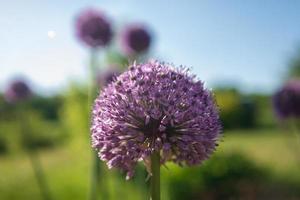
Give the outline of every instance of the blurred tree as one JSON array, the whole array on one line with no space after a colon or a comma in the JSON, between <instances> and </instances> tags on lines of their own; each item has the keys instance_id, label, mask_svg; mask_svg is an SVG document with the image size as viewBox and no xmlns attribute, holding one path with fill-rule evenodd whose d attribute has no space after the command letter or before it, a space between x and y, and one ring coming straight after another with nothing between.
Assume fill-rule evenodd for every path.
<instances>
[{"instance_id":1,"label":"blurred tree","mask_svg":"<svg viewBox=\"0 0 300 200\"><path fill-rule=\"evenodd\" d=\"M67 135L62 131L61 124L57 121L53 121L47 120L39 113L33 110L26 111L25 115L26 117L26 122L25 126L27 134L26 135L21 141L23 146L26 148L31 149L35 149L55 146L64 142Z\"/></svg>"},{"instance_id":2,"label":"blurred tree","mask_svg":"<svg viewBox=\"0 0 300 200\"><path fill-rule=\"evenodd\" d=\"M256 126L262 128L275 128L276 122L274 114L272 105L271 98L269 95L259 94L251 94L251 100L252 98L256 105L256 112L255 116L256 122Z\"/></svg>"},{"instance_id":3,"label":"blurred tree","mask_svg":"<svg viewBox=\"0 0 300 200\"><path fill-rule=\"evenodd\" d=\"M296 51L295 55L292 58L289 63L288 76L288 78L300 78L300 46Z\"/></svg>"},{"instance_id":4,"label":"blurred tree","mask_svg":"<svg viewBox=\"0 0 300 200\"><path fill-rule=\"evenodd\" d=\"M91 108L89 108L87 92L86 93L87 89L85 86L80 86L73 83L72 85L71 83L70 89L66 92L66 96L64 98L63 105L61 108L59 116L60 116L60 120L63 124L66 132L70 135L79 135L83 136L88 139L89 137L89 128L90 124L89 120L89 116Z\"/></svg>"},{"instance_id":5,"label":"blurred tree","mask_svg":"<svg viewBox=\"0 0 300 200\"><path fill-rule=\"evenodd\" d=\"M66 136L63 131L60 123L57 118L59 108L62 100L58 97L36 97L20 104L15 104L7 103L0 95L0 151L5 152L9 151L12 149L19 149L19 143L15 141L20 141L23 146L30 149L43 148L47 147L47 148L55 146L65 141ZM21 140L20 126L20 122L19 115L21 111L26 118L26 128L28 133L28 137L26 137L26 140Z\"/></svg>"},{"instance_id":6,"label":"blurred tree","mask_svg":"<svg viewBox=\"0 0 300 200\"><path fill-rule=\"evenodd\" d=\"M256 123L256 104L253 99L248 96L243 95L239 93L236 89L232 88L223 88L221 89L216 89L215 92L217 103L220 109L220 115L223 127L226 129L239 128L251 128L255 127Z\"/></svg>"},{"instance_id":7,"label":"blurred tree","mask_svg":"<svg viewBox=\"0 0 300 200\"><path fill-rule=\"evenodd\" d=\"M58 118L58 112L62 104L62 98L59 96L53 96L51 97L35 97L29 102L29 106L36 111L41 113L41 114L45 119L52 120L57 120Z\"/></svg>"},{"instance_id":8,"label":"blurred tree","mask_svg":"<svg viewBox=\"0 0 300 200\"><path fill-rule=\"evenodd\" d=\"M229 199L257 199L258 191L261 185L266 179L268 175L266 170L258 167L251 161L239 154L224 155L213 156L209 161L208 159L201 167L197 167L181 169L182 168L176 170L172 169L173 174L169 173L167 175L169 179L170 199L175 200L188 199L192 200L205 199L214 199L218 200Z\"/></svg>"}]
</instances>

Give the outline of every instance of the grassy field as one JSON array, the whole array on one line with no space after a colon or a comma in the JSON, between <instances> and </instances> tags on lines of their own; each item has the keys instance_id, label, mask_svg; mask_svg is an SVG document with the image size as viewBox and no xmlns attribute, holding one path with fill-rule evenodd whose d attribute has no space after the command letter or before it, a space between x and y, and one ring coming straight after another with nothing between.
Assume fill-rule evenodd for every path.
<instances>
[{"instance_id":1,"label":"grassy field","mask_svg":"<svg viewBox=\"0 0 300 200\"><path fill-rule=\"evenodd\" d=\"M225 132L221 143L217 153L224 153L239 152L244 154L258 164L269 169L274 176L293 182L300 183L300 176L299 163L295 152L299 150L296 139L294 135L276 130L240 130L236 131ZM53 150L46 150L39 153L41 160L46 172L46 177L49 182L50 189L55 199L59 200L68 199L85 199L88 194L90 159L91 153L88 140L85 138L77 138L64 145ZM39 191L27 155L24 153L7 154L0 157L0 200L12 199L41 199ZM103 176L106 188L109 188L107 199L120 199L120 195L124 199L136 200L145 199L145 191L142 186L137 189L135 183L126 181L116 172L105 172ZM108 174L114 178L107 178Z\"/></svg>"},{"instance_id":2,"label":"grassy field","mask_svg":"<svg viewBox=\"0 0 300 200\"><path fill-rule=\"evenodd\" d=\"M257 131L250 130L244 131L231 131L224 134L224 139L220 146L219 151L222 152L239 152L244 154L250 158L258 164L270 168L274 174L280 176L284 176L292 180L300 180L300 159L300 147L298 138L295 134L288 132L284 132L277 130L255 130Z\"/></svg>"}]
</instances>

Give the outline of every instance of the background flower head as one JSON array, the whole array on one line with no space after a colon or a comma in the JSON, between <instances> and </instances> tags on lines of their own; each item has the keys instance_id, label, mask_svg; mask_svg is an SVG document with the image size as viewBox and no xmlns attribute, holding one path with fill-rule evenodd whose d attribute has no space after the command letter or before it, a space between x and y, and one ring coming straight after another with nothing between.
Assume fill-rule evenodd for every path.
<instances>
[{"instance_id":1,"label":"background flower head","mask_svg":"<svg viewBox=\"0 0 300 200\"><path fill-rule=\"evenodd\" d=\"M121 46L123 51L126 55L130 55L135 54L146 52L149 48L152 40L151 35L149 31L146 27L146 26L139 24L133 24L126 27L125 28L121 34Z\"/></svg>"},{"instance_id":2,"label":"background flower head","mask_svg":"<svg viewBox=\"0 0 300 200\"><path fill-rule=\"evenodd\" d=\"M94 9L88 9L84 11L80 13L80 14L76 20L76 34L79 39L88 46L93 48L106 46L111 40L113 35L110 22L108 20L104 14L100 11L98 11Z\"/></svg>"},{"instance_id":3,"label":"background flower head","mask_svg":"<svg viewBox=\"0 0 300 200\"><path fill-rule=\"evenodd\" d=\"M117 76L121 74L121 71L119 66L111 65L106 69L98 73L96 78L98 86L103 87L107 86L107 85L115 80Z\"/></svg>"},{"instance_id":4,"label":"background flower head","mask_svg":"<svg viewBox=\"0 0 300 200\"><path fill-rule=\"evenodd\" d=\"M5 92L4 96L6 100L6 101L11 102L15 102L25 100L29 98L32 94L31 90L25 81L21 80L13 80L15 81L11 82L9 86Z\"/></svg>"},{"instance_id":5,"label":"background flower head","mask_svg":"<svg viewBox=\"0 0 300 200\"><path fill-rule=\"evenodd\" d=\"M161 158L161 162L172 161L179 164L193 165L200 164L203 160L207 159L216 147L221 128L218 111L213 97L210 91L204 88L201 81L196 80L195 76L190 75L187 68L174 68L173 66L155 61L151 61L143 64L134 64L130 66L128 70L116 78L114 82L104 89L95 101L94 105L91 131L92 135L92 144L99 152L100 159L106 162L109 168L115 167L122 169L127 172L127 178L132 176L137 162L142 160L149 161L149 156L155 151L160 152Z\"/></svg>"},{"instance_id":6,"label":"background flower head","mask_svg":"<svg viewBox=\"0 0 300 200\"><path fill-rule=\"evenodd\" d=\"M273 97L273 103L275 111L279 118L283 119L292 117L296 117L296 118L300 117L300 80L294 79L289 81L278 91L277 91Z\"/></svg>"}]
</instances>

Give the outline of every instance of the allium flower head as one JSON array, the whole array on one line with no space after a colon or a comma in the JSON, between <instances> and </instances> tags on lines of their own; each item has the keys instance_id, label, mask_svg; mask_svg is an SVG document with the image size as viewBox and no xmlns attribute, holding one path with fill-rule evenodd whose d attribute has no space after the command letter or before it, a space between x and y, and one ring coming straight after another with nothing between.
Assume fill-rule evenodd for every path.
<instances>
[{"instance_id":1,"label":"allium flower head","mask_svg":"<svg viewBox=\"0 0 300 200\"><path fill-rule=\"evenodd\" d=\"M89 9L84 11L83 11L78 17L76 21L76 33L78 38L84 43L88 46L94 48L98 47L105 46L111 41L112 37L112 31L110 23L104 15L104 14L99 11L93 9Z\"/></svg>"},{"instance_id":2,"label":"allium flower head","mask_svg":"<svg viewBox=\"0 0 300 200\"><path fill-rule=\"evenodd\" d=\"M151 42L151 36L149 32L145 26L137 24L127 26L121 35L121 44L122 49L126 55L130 55L135 54L142 53L148 50L150 46Z\"/></svg>"},{"instance_id":3,"label":"allium flower head","mask_svg":"<svg viewBox=\"0 0 300 200\"><path fill-rule=\"evenodd\" d=\"M24 100L30 97L32 93L29 87L24 81L20 80L14 80L9 86L5 92L4 97L5 95L5 99L9 102L15 102Z\"/></svg>"},{"instance_id":4,"label":"allium flower head","mask_svg":"<svg viewBox=\"0 0 300 200\"><path fill-rule=\"evenodd\" d=\"M275 111L279 118L283 119L293 117L299 118L300 116L300 80L293 79L295 80L293 80L288 81L278 92L277 91L273 97L273 103Z\"/></svg>"},{"instance_id":5,"label":"allium flower head","mask_svg":"<svg viewBox=\"0 0 300 200\"><path fill-rule=\"evenodd\" d=\"M203 160L207 159L216 148L221 129L218 110L211 92L205 89L201 81L196 80L195 76L189 75L188 69L184 68L175 68L171 65L154 61L147 62L149 63L131 65L128 70L119 76L103 90L96 100L94 105L91 131L92 137L92 146L98 150L100 159L107 162L109 168L115 167L122 169L127 172L127 179L133 175L136 163L143 160L149 163L149 156L154 152L160 152L161 162L172 161L179 164L193 165L200 164Z\"/></svg>"}]
</instances>

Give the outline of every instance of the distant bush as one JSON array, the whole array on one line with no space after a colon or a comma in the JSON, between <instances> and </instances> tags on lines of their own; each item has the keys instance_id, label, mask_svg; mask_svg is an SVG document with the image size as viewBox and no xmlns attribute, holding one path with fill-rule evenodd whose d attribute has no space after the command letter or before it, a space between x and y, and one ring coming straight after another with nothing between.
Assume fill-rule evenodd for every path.
<instances>
[{"instance_id":1,"label":"distant bush","mask_svg":"<svg viewBox=\"0 0 300 200\"><path fill-rule=\"evenodd\" d=\"M276 117L273 108L272 101L272 97L268 95L256 94L254 94L250 96L255 102L257 107L256 120L256 124L258 127L265 128L272 128L276 127Z\"/></svg>"},{"instance_id":2,"label":"distant bush","mask_svg":"<svg viewBox=\"0 0 300 200\"><path fill-rule=\"evenodd\" d=\"M216 200L231 199L249 199L255 199L260 186L266 178L268 176L266 171L258 167L249 160L238 154L233 154L231 155L219 155L215 156L199 167L187 168L180 169L174 174L172 168L172 173L168 174L168 182L170 199L177 200L187 199L192 200L204 199L208 200L212 199Z\"/></svg>"},{"instance_id":3,"label":"distant bush","mask_svg":"<svg viewBox=\"0 0 300 200\"><path fill-rule=\"evenodd\" d=\"M88 138L90 121L89 122L90 117L90 113L92 105L89 105L87 91L88 91L87 87L82 87L74 84L70 87L69 91L66 92L66 96L64 97L62 106L59 113L60 120L66 132L70 135L80 135L85 137Z\"/></svg>"},{"instance_id":4,"label":"distant bush","mask_svg":"<svg viewBox=\"0 0 300 200\"><path fill-rule=\"evenodd\" d=\"M28 107L29 107L42 115L43 118L49 120L57 120L59 115L59 110L62 104L62 98L58 96L55 96L51 97L35 97L28 102Z\"/></svg>"},{"instance_id":5,"label":"distant bush","mask_svg":"<svg viewBox=\"0 0 300 200\"><path fill-rule=\"evenodd\" d=\"M255 127L256 123L256 103L251 98L241 95L237 90L233 89L218 89L220 90L216 90L215 94L218 106L219 106L220 110L220 115L223 127L226 129L239 128L251 128Z\"/></svg>"},{"instance_id":6,"label":"distant bush","mask_svg":"<svg viewBox=\"0 0 300 200\"><path fill-rule=\"evenodd\" d=\"M61 126L58 122L55 122L43 119L41 116L35 113L27 113L28 117L27 123L25 126L25 130L20 131L19 135L20 134L26 134L24 135L20 135L21 137L21 142L23 146L30 149L45 148L53 147L64 142L66 138L67 135L63 132L63 130Z\"/></svg>"},{"instance_id":7,"label":"distant bush","mask_svg":"<svg viewBox=\"0 0 300 200\"><path fill-rule=\"evenodd\" d=\"M43 148L47 148L52 147L65 141L66 135L63 130L60 121L58 120L59 112L60 108L62 104L62 100L59 96L47 97L40 97L36 96L29 100L25 102L20 103L12 104L5 102L3 97L4 96L0 95L0 151L6 151L17 146L15 141L19 141L22 146L30 149ZM22 135L26 130L26 136ZM24 116L21 119L20 115Z\"/></svg>"},{"instance_id":8,"label":"distant bush","mask_svg":"<svg viewBox=\"0 0 300 200\"><path fill-rule=\"evenodd\" d=\"M288 74L287 78L299 78L300 76L300 48L298 47L295 51L294 55L291 58L288 64Z\"/></svg>"},{"instance_id":9,"label":"distant bush","mask_svg":"<svg viewBox=\"0 0 300 200\"><path fill-rule=\"evenodd\" d=\"M0 135L0 154L2 154L6 153L8 149L7 144L7 142L4 137Z\"/></svg>"}]
</instances>

